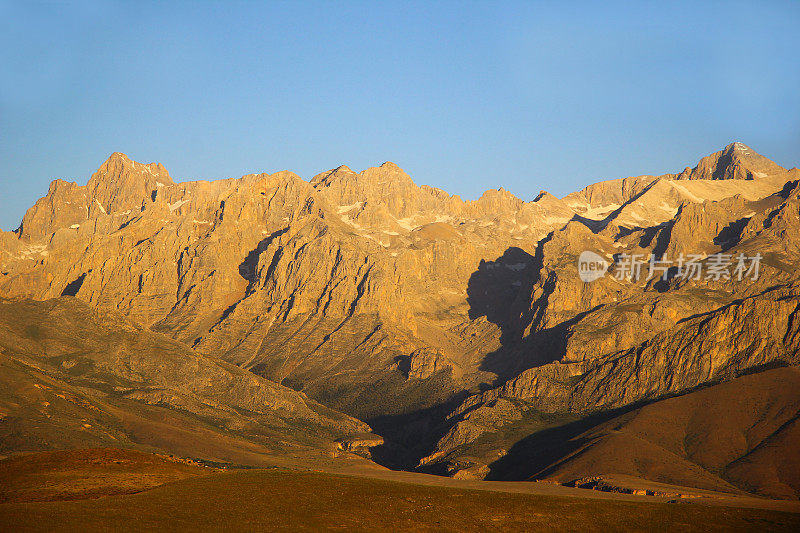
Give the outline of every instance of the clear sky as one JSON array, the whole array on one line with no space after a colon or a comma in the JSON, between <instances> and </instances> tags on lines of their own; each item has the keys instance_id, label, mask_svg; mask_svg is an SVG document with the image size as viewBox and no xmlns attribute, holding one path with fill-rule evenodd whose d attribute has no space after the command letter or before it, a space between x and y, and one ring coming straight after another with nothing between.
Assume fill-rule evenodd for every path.
<instances>
[{"instance_id":1,"label":"clear sky","mask_svg":"<svg viewBox=\"0 0 800 533\"><path fill-rule=\"evenodd\" d=\"M122 151L138 162L161 161L176 180L211 179L290 169L305 178L343 163L357 170L392 160L419 182L473 199L485 189L503 187L528 200L544 189L560 196L600 179L677 171L736 139L785 166L800 166L800 1L651 2L241 2L169 2L36 3L0 1L0 228L12 230L54 177L84 182L113 151Z\"/></svg>"}]
</instances>

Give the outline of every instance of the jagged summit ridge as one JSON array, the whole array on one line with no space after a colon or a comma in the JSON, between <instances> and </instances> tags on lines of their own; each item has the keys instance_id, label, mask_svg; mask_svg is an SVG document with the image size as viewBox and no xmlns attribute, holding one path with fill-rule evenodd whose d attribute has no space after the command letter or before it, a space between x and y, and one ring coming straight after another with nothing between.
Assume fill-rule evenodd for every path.
<instances>
[{"instance_id":1,"label":"jagged summit ridge","mask_svg":"<svg viewBox=\"0 0 800 533\"><path fill-rule=\"evenodd\" d=\"M290 382L318 398L334 395L333 405L360 416L360 409L403 409L416 387L435 376L450 375L438 388L444 394L509 378L547 352L546 346L507 348L607 301L641 289L597 285L587 288L557 272L585 249L598 249L609 256L622 251L687 250L701 236L711 241L708 252L735 246L741 235L767 236L754 222L793 174L782 169L757 179L678 179L678 175L632 178L596 184L561 200L544 192L528 203L501 188L488 190L476 201L466 201L435 188L418 185L392 162L356 173L344 165L305 181L293 173L253 174L236 179L174 183L160 164L141 165L116 152L95 172L86 186L59 181L29 210L17 235L2 234L0 294L48 298L68 293L100 307L120 311L136 321L275 380ZM362 394L390 395L394 408L360 400ZM749 159L753 153L734 145L709 156L710 165L732 150ZM570 341L564 359L577 362L588 356ZM639 342L639 326L632 324L615 338ZM654 332L662 327L647 322L642 331ZM604 310L590 313L599 321ZM391 382L400 372L404 382ZM600 343L605 354L613 347Z\"/></svg>"},{"instance_id":2,"label":"jagged summit ridge","mask_svg":"<svg viewBox=\"0 0 800 533\"><path fill-rule=\"evenodd\" d=\"M310 401L307 397L373 424L400 466L464 477L498 475L503 464L532 476L549 465L519 469L526 446L545 446L554 477L602 475L590 469L612 466L627 475L698 480L716 486L757 486L762 493L792 497L800 491L800 470L759 443L797 449L797 390L763 396L770 383L795 383L800 362L800 217L800 171L784 169L736 142L704 158L684 173L634 177L597 183L561 199L544 192L527 202L499 187L470 202L431 187L417 185L401 168L388 163L356 173L343 165L306 181L293 173L251 174L238 179L174 183L160 164L139 164L115 152L84 186L58 180L26 214L18 233L0 233L0 296L8 332L25 312L50 326L7 336L9 352L28 345L23 355L84 386L93 380L105 391L121 377L142 382L124 392L125 400L197 412L236 432L255 430L264 421L292 440L299 422L334 433L366 432L371 429ZM702 410L712 399L723 410L746 381L759 401L725 438L722 457L706 458L692 437L707 427L708 416L680 424L679 439L632 422L658 419L676 395ZM705 269L718 255L762 257L760 278L648 276L645 264L641 278L618 276L617 256L673 259L695 253ZM508 443L555 420L569 420L613 408L625 412L559 443L565 463L550 453L553 444L528 438ZM590 283L580 279L576 262L588 250L609 263L610 270ZM130 333L124 342L92 339L95 333L122 329ZM611 441L624 443L625 461L615 461ZM8 296L25 296L52 302L3 301ZM272 416L282 405L299 419ZM91 334L73 330L89 316ZM55 346L40 340L42 330L58 341ZM253 417L260 396L265 418ZM51 335L65 330L79 342ZM90 353L80 350L81 342L96 346ZM170 347L165 355L151 346ZM580 445L587 454L571 454Z\"/></svg>"},{"instance_id":3,"label":"jagged summit ridge","mask_svg":"<svg viewBox=\"0 0 800 533\"><path fill-rule=\"evenodd\" d=\"M762 198L778 190L790 177L790 172L754 151L742 143L735 142L716 152L701 159L695 167L687 167L681 174L647 175L600 182L589 186L564 198L565 202L580 215L587 218L602 221L602 226L643 227L665 222L673 217L684 202L699 203L705 200L718 201L738 193L749 200Z\"/></svg>"},{"instance_id":4,"label":"jagged summit ridge","mask_svg":"<svg viewBox=\"0 0 800 533\"><path fill-rule=\"evenodd\" d=\"M679 174L668 174L660 176L644 176L625 179L640 184L656 179L703 180L730 179L759 179L786 172L783 168L757 153L743 143L736 141L719 151L704 158L694 167L688 167ZM93 191L102 193L101 189L114 189L117 195L121 194L123 189L150 187L155 183L155 189L175 184L165 167L159 163L137 163L121 152L113 152L91 177L87 186ZM357 186L350 184L337 184L339 188L375 188L387 186L391 189L399 189L402 194L409 188L418 188L411 178L395 163L388 161L377 167L371 167L360 172L355 172L345 164L312 177L308 183L319 189L333 186L337 182L358 182ZM485 191L481 198L494 198L498 192L502 196L515 197L501 187ZM602 182L589 186L586 190L595 189L603 184L616 182ZM445 191L423 186L441 195ZM633 186L634 191L642 186Z\"/></svg>"},{"instance_id":5,"label":"jagged summit ridge","mask_svg":"<svg viewBox=\"0 0 800 533\"><path fill-rule=\"evenodd\" d=\"M800 170L786 170L735 142L682 173L634 177L598 183L560 199L545 192L526 202L502 188L489 190L473 202L415 182L400 167L387 163L357 173L342 165L306 181L288 171L232 179L174 183L160 164L141 165L115 152L84 186L58 180L26 214L18 233L0 233L0 297L25 296L39 300L69 295L56 301L126 316L126 328L165 334L180 349L172 368L185 368L186 361L226 360L217 376L241 384L225 392L224 405L248 408L248 388L268 380L301 392L288 393L278 385L268 388L312 419L322 406L304 401L307 397L374 424L402 465L462 476L485 476L510 447L503 439L561 416L571 420L599 410L632 408L783 365L800 366L800 241ZM696 253L705 267L718 254L764 258L756 279L663 277L618 277L615 256L673 258ZM163 384L161 366L132 341L130 351L101 345L91 360L130 378L128 360L140 364L149 381ZM181 406L199 380L193 378L179 390L136 390L134 400ZM584 251L592 251L612 267L589 284L578 275L577 262ZM75 349L69 348L63 371L107 381ZM640 442L624 472L636 474L651 447ZM224 415L234 430L250 423L237 413ZM675 446L686 459L706 464L686 449L684 439ZM791 445L795 430L789 425L775 435ZM44 360L48 346L36 346L28 354ZM5 315L10 329L20 311L12 306ZM736 477L757 467L730 467ZM791 392L781 405L800 405ZM369 430L352 421L344 420L353 430ZM696 468L683 461L673 471ZM605 439L607 425L592 433ZM778 492L793 495L793 484ZM35 328L19 338L37 337ZM202 413L209 407L192 403Z\"/></svg>"}]
</instances>

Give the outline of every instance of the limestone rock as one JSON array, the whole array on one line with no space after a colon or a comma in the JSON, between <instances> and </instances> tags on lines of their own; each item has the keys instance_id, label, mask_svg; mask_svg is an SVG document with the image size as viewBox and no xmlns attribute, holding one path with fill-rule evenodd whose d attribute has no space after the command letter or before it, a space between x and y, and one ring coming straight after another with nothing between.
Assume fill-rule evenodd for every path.
<instances>
[{"instance_id":1,"label":"limestone rock","mask_svg":"<svg viewBox=\"0 0 800 533\"><path fill-rule=\"evenodd\" d=\"M366 419L420 412L467 394L464 405L480 405L507 397L528 400L545 409L583 410L623 405L656 395L675 393L774 359L780 348L793 357L794 346L772 330L756 328L762 341L734 331L739 318L789 329L780 319L792 312L797 260L797 193L787 183L799 177L796 170L787 171L736 143L701 161L691 173L639 177L600 183L559 200L546 192L527 202L502 189L488 191L476 201L466 201L434 188L418 185L392 162L356 173L343 165L306 181L291 172L252 174L234 180L174 182L160 164L142 165L116 152L83 186L58 180L26 214L19 231L0 234L0 294L45 299L71 294L100 310L118 312L135 322L192 347L201 356L217 356L252 373L299 390L329 406ZM577 258L588 249L612 262L624 254L763 253L763 277L756 281L659 279L617 279L615 268L590 285L578 279ZM685 352L710 334L692 315L725 325L718 330L756 344L762 352L745 356L717 347L704 351L710 362ZM643 354L676 377L664 384L643 366ZM172 397L166 392L153 391L139 395L154 402Z\"/></svg>"}]
</instances>

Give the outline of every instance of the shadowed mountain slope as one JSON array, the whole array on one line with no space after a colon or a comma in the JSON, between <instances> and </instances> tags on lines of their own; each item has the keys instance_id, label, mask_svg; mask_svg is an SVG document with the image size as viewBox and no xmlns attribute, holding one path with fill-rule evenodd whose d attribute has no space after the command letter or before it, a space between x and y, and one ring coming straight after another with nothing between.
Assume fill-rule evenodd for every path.
<instances>
[{"instance_id":1,"label":"shadowed mountain slope","mask_svg":"<svg viewBox=\"0 0 800 533\"><path fill-rule=\"evenodd\" d=\"M490 478L542 479L578 485L622 475L671 484L728 492L746 491L773 498L797 499L800 494L800 465L796 451L800 445L798 422L800 415L800 368L784 367L746 376L681 396L655 402L620 414L586 429L587 423L574 423L561 429L561 434L554 430L534 434L514 444L506 456L491 465Z\"/></svg>"},{"instance_id":2,"label":"shadowed mountain slope","mask_svg":"<svg viewBox=\"0 0 800 533\"><path fill-rule=\"evenodd\" d=\"M330 454L336 447L333 441L368 434L369 426L321 405L302 395L223 361L196 353L171 338L141 328L115 312L96 311L76 298L64 297L43 302L0 299L0 382L0 453L100 446L117 446L155 449L212 460L249 463L260 454L302 455L307 454Z\"/></svg>"},{"instance_id":3,"label":"shadowed mountain slope","mask_svg":"<svg viewBox=\"0 0 800 533\"><path fill-rule=\"evenodd\" d=\"M115 152L84 186L55 180L46 196L27 212L18 232L0 238L0 293L41 299L71 294L101 309L115 309L139 323L268 378L303 391L333 407L362 418L409 413L514 377L527 367L561 357L542 338L520 342L534 330L551 328L555 317L567 319L589 312L614 293L638 294L639 288L581 289L576 307L550 272L560 262L571 261L571 251L548 251L565 240L576 252L578 243L613 253L668 246L670 229L694 207L739 197L754 203L779 191L792 174L736 142L699 163L693 172L624 182L618 190L600 183L562 201L544 192L528 203L501 189L488 191L478 201L465 201L434 188L416 185L396 164L389 163L357 173L343 166L305 181L290 172L250 175L238 179L174 183L162 165L137 163ZM733 218L723 209L716 225L745 225L746 205ZM591 219L610 203L619 204L604 218ZM480 304L480 291L504 298ZM673 314L685 317L690 308L679 303ZM733 228L719 239L736 234Z\"/></svg>"},{"instance_id":4,"label":"shadowed mountain slope","mask_svg":"<svg viewBox=\"0 0 800 533\"><path fill-rule=\"evenodd\" d=\"M92 400L117 409L135 406L137 417L170 416L170 424L200 430L186 416L203 418L214 434L220 427L256 446L318 448L370 428L331 409L371 422L386 440L381 456L386 464L482 477L509 446L544 427L687 393L773 365L798 365L800 352L798 325L800 245L800 170L785 170L741 143L733 143L680 173L601 182L560 200L544 192L527 202L502 189L488 191L470 202L437 189L418 185L393 162L356 173L343 165L306 181L291 172L247 175L237 179L175 183L161 164L141 164L115 152L83 186L58 180L25 216L17 232L0 234L0 295L49 301L5 301L3 351L9 384L28 383L5 404L16 410L35 402L62 405L42 396L45 377L72 395L92 389ZM124 433L82 430L73 423L89 412L78 401L42 426L27 421L47 419L43 408L19 417L3 442L34 443L40 427L61 427L46 437L103 446ZM692 253L705 272L725 253L730 264L725 276L677 276L677 266L651 275L646 259L681 262ZM577 261L584 251L592 251L612 266L591 284L580 280ZM709 483L734 483L734 471L750 480L761 467L742 464L725 477L715 470ZM476 462L458 453L475 442L487 447L499 438L505 442ZM627 256L642 259L642 276L627 276L614 262ZM736 275L736 261L759 256L759 275ZM784 495L774 482L760 481L748 489ZM794 443L793 429L775 440ZM752 449L755 465L767 451ZM80 300L96 311L76 311ZM41 321L45 330L23 329Z\"/></svg>"}]
</instances>

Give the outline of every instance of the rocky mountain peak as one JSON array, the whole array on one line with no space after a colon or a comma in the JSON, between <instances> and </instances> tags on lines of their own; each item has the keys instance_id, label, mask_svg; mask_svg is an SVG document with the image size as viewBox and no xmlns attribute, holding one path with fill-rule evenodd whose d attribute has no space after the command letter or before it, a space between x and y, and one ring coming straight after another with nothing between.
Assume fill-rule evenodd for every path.
<instances>
[{"instance_id":1,"label":"rocky mountain peak","mask_svg":"<svg viewBox=\"0 0 800 533\"><path fill-rule=\"evenodd\" d=\"M165 167L159 163L142 164L134 161L122 152L114 152L108 158L92 175L85 186L80 186L76 183L62 180L55 180L51 183L47 194L26 212L19 230L20 236L26 239L39 237L50 234L58 229L68 228L74 232L85 221L116 213L123 215L141 211L145 202L153 202L162 188L175 185Z\"/></svg>"},{"instance_id":2,"label":"rocky mountain peak","mask_svg":"<svg viewBox=\"0 0 800 533\"><path fill-rule=\"evenodd\" d=\"M99 168L90 178L87 184L89 194L94 200L101 212L123 211L141 207L142 198L150 198L155 199L160 188L174 184L167 170L159 163L142 164L132 160L125 154L115 151Z\"/></svg>"},{"instance_id":3,"label":"rocky mountain peak","mask_svg":"<svg viewBox=\"0 0 800 533\"><path fill-rule=\"evenodd\" d=\"M113 161L119 161L123 162L132 163L133 161L125 154L121 152L113 152L109 157L106 162L107 163Z\"/></svg>"},{"instance_id":4,"label":"rocky mountain peak","mask_svg":"<svg viewBox=\"0 0 800 533\"><path fill-rule=\"evenodd\" d=\"M479 199L478 202L511 201L515 202L522 201L512 193L502 187L495 189L489 189L484 192Z\"/></svg>"},{"instance_id":5,"label":"rocky mountain peak","mask_svg":"<svg viewBox=\"0 0 800 533\"><path fill-rule=\"evenodd\" d=\"M694 168L685 170L676 178L694 180L700 179L713 180L724 180L728 179L743 180L751 180L765 178L775 174L783 173L787 170L759 154L743 143L737 141L728 145L721 150L701 159Z\"/></svg>"},{"instance_id":6,"label":"rocky mountain peak","mask_svg":"<svg viewBox=\"0 0 800 533\"><path fill-rule=\"evenodd\" d=\"M456 465L474 461L481 469L517 452L502 440L548 415L577 414L624 407L678 394L774 364L797 365L800 360L798 257L800 171L785 171L741 143L732 143L681 174L631 177L599 183L561 199L544 192L528 203L502 188L489 190L476 201L464 201L437 189L417 186L401 168L390 162L356 173L344 165L320 174L309 183L289 172L174 184L160 164L138 164L119 152L111 155L85 186L58 180L25 216L19 233L0 235L0 349L22 344L9 332L22 307L2 304L2 297L23 296L42 299L61 296L121 315L143 325L122 340L101 338L88 360L78 344L46 356L82 379L97 364L96 379L144 377L148 387L131 391L126 400L180 406L195 405L194 393L225 408L199 403L195 412L229 421L228 429L261 427L270 419L244 419L238 413L277 405L305 423L320 415L322 427L369 431L350 419L326 420L305 398L324 400L327 406L383 425L375 429L402 452L404 464ZM705 254L704 274L719 251L733 260L728 278L648 277L648 265L635 275L633 256L674 259L682 254ZM737 255L762 256L761 278L736 279ZM584 252L594 253L591 270L603 276L588 282L579 275ZM403 450L408 438L403 431L420 431L420 446ZM479 438L490 445L479 457L468 447ZM404 427L390 427L409 413L424 413ZM73 324L40 319L28 310L31 324ZM31 345L30 356L38 358L50 346ZM264 377L302 391L305 396L282 389ZM224 367L203 358L208 354L226 360ZM624 271L624 257L631 259L629 277ZM76 306L72 315L88 314Z\"/></svg>"},{"instance_id":7,"label":"rocky mountain peak","mask_svg":"<svg viewBox=\"0 0 800 533\"><path fill-rule=\"evenodd\" d=\"M310 184L316 188L329 187L334 183L340 179L347 176L355 175L356 173L351 170L347 165L341 165L335 168L316 175L310 179Z\"/></svg>"},{"instance_id":8,"label":"rocky mountain peak","mask_svg":"<svg viewBox=\"0 0 800 533\"><path fill-rule=\"evenodd\" d=\"M399 166L394 163L390 161L386 161L380 165L380 168L391 172L404 172Z\"/></svg>"},{"instance_id":9,"label":"rocky mountain peak","mask_svg":"<svg viewBox=\"0 0 800 533\"><path fill-rule=\"evenodd\" d=\"M738 141L735 141L725 147L724 152L727 153L747 154L753 150L743 143Z\"/></svg>"},{"instance_id":10,"label":"rocky mountain peak","mask_svg":"<svg viewBox=\"0 0 800 533\"><path fill-rule=\"evenodd\" d=\"M165 167L160 163L156 163L142 164L130 159L126 154L119 152L114 152L109 157L90 178L88 185L91 186L100 182L112 182L127 181L132 178L140 178L157 177L162 185L172 184L174 183Z\"/></svg>"},{"instance_id":11,"label":"rocky mountain peak","mask_svg":"<svg viewBox=\"0 0 800 533\"><path fill-rule=\"evenodd\" d=\"M541 190L537 196L535 197L533 201L536 202L543 201L541 200L547 201L551 200L556 199L556 197L550 193L544 190Z\"/></svg>"},{"instance_id":12,"label":"rocky mountain peak","mask_svg":"<svg viewBox=\"0 0 800 533\"><path fill-rule=\"evenodd\" d=\"M365 178L376 184L399 183L404 185L413 184L413 182L406 172L396 164L386 161L378 167L371 167L366 169L358 175Z\"/></svg>"},{"instance_id":13,"label":"rocky mountain peak","mask_svg":"<svg viewBox=\"0 0 800 533\"><path fill-rule=\"evenodd\" d=\"M385 162L378 167L371 167L357 173L344 164L334 169L319 174L311 178L310 183L317 188L333 186L335 182L339 182L358 183L359 187L364 187L401 183L405 186L413 183L410 177L397 165L391 162Z\"/></svg>"}]
</instances>

